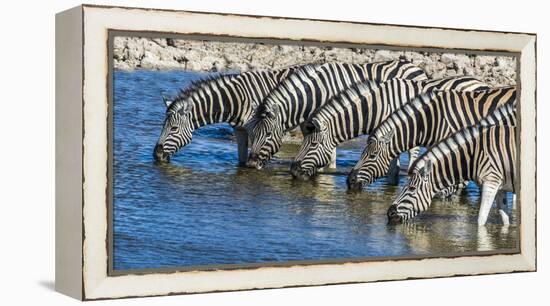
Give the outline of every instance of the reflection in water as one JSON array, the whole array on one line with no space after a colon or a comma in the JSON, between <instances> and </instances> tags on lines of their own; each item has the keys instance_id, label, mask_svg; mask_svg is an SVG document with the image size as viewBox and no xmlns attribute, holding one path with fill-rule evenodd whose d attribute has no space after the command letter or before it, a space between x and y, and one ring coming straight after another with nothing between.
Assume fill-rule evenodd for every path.
<instances>
[{"instance_id":1,"label":"reflection in water","mask_svg":"<svg viewBox=\"0 0 550 306\"><path fill-rule=\"evenodd\" d=\"M170 94L198 75L185 72L116 72L115 73L114 152L114 269L132 269L223 264L229 264L385 256L440 254L452 254L482 250L512 249L517 247L518 233L514 208L511 215L512 224L505 232L499 224L498 214L492 214L487 227L479 231L476 223L479 191L475 186L469 186L464 194L452 202L435 200L430 209L407 225L387 226L386 209L399 191L399 187L387 185L382 178L362 193L347 192L345 180L347 173L360 155L364 139L347 143L338 149L338 168L325 171L311 181L294 180L289 174L290 161L298 149L297 145L285 145L270 165L262 171L237 166L237 154L231 127L224 124L202 128L195 132L192 142L173 157L172 163L155 163L152 158L153 147L160 132L165 110L159 93ZM401 185L406 181L403 175Z\"/></svg>"}]
</instances>

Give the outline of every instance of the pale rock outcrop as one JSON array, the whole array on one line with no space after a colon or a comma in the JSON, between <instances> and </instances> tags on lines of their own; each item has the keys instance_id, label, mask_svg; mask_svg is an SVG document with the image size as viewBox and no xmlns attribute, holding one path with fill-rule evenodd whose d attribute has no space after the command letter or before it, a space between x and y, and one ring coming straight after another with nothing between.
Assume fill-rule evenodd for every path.
<instances>
[{"instance_id":1,"label":"pale rock outcrop","mask_svg":"<svg viewBox=\"0 0 550 306\"><path fill-rule=\"evenodd\" d=\"M506 57L469 54L442 53L419 51L404 51L358 48L338 48L326 46L270 45L266 44L223 42L157 38L121 37L116 37L114 41L114 48L113 57L115 69L129 70L136 69L155 69L160 70L179 69L195 71L243 71L263 69L274 69L309 63L322 63L335 61L353 63L363 63L401 59L407 59L425 70L429 78L439 78L460 75L468 75L475 76L491 85L496 86L514 85L516 76L516 60L512 57Z\"/></svg>"}]
</instances>

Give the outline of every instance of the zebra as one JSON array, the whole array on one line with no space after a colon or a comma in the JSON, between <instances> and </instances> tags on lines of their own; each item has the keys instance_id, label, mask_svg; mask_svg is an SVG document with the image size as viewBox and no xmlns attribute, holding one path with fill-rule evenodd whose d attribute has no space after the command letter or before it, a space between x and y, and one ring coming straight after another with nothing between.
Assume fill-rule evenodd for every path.
<instances>
[{"instance_id":1,"label":"zebra","mask_svg":"<svg viewBox=\"0 0 550 306\"><path fill-rule=\"evenodd\" d=\"M394 112L373 131L367 140L367 144L359 160L350 172L347 179L348 189L360 190L385 174L391 166L392 160L409 149L420 146L429 147L453 133L465 127L479 123L483 118L492 113L500 106L508 105L508 108L501 108L502 115L497 114L492 120L515 121L516 87L507 87L469 92L448 91L444 92L432 92L418 97Z\"/></svg>"},{"instance_id":2,"label":"zebra","mask_svg":"<svg viewBox=\"0 0 550 306\"><path fill-rule=\"evenodd\" d=\"M293 129L305 121L313 111L339 92L354 84L368 81L383 81L394 78L418 80L426 80L427 76L422 69L407 61L399 60L364 64L328 63L316 66L312 65L303 67L294 73L269 94L257 108L253 117L246 125L252 143L247 165L254 168L261 169L280 148L284 132Z\"/></svg>"},{"instance_id":3,"label":"zebra","mask_svg":"<svg viewBox=\"0 0 550 306\"><path fill-rule=\"evenodd\" d=\"M306 122L305 126L307 131L298 154L291 165L291 173L294 177L306 180L314 176L319 169L327 166L330 161L331 153L340 143L371 132L388 116L395 110L422 93L438 90L476 90L490 88L486 84L475 78L466 76L467 77L453 77L434 80L417 81L394 79L381 83L375 84L363 83L352 87L342 92L316 110ZM391 180L394 176L394 172L389 175ZM419 150L415 150L411 155L412 157Z\"/></svg>"},{"instance_id":4,"label":"zebra","mask_svg":"<svg viewBox=\"0 0 550 306\"><path fill-rule=\"evenodd\" d=\"M407 221L423 211L427 210L431 203L432 198L438 191L467 180L474 180L481 188L481 195L478 219L478 225L482 226L486 223L490 209L496 197L497 206L503 225L509 225L509 218L505 210L506 192L515 192L516 154L516 127L504 125L489 126L483 125L474 125L461 130L433 146L418 159L410 170L408 183L402 190L388 210L387 215L390 223L398 223Z\"/></svg>"},{"instance_id":5,"label":"zebra","mask_svg":"<svg viewBox=\"0 0 550 306\"><path fill-rule=\"evenodd\" d=\"M224 122L229 123L234 129L237 140L239 160L243 165L246 161L248 142L248 136L243 127L252 115L253 111L261 100L283 80L295 70L297 66L275 70L252 71L235 74L227 74L208 78L195 82L172 99L162 98L167 106L163 129L154 149L153 158L158 161L169 161L171 156L191 141L193 130L205 125Z\"/></svg>"}]
</instances>

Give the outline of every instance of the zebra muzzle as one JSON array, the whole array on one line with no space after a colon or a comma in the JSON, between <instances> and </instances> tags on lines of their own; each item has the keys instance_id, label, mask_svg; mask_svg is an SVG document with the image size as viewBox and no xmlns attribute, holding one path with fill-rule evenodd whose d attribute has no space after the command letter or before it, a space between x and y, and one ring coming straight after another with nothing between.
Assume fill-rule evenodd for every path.
<instances>
[{"instance_id":1,"label":"zebra muzzle","mask_svg":"<svg viewBox=\"0 0 550 306\"><path fill-rule=\"evenodd\" d=\"M389 207L387 214L388 220L388 224L398 224L402 222L402 218L400 217L398 213L397 208L395 205L393 205Z\"/></svg>"},{"instance_id":2,"label":"zebra muzzle","mask_svg":"<svg viewBox=\"0 0 550 306\"><path fill-rule=\"evenodd\" d=\"M162 145L157 144L155 147L153 154L155 161L165 162L169 162L170 160L170 156L164 152L163 147Z\"/></svg>"},{"instance_id":3,"label":"zebra muzzle","mask_svg":"<svg viewBox=\"0 0 550 306\"><path fill-rule=\"evenodd\" d=\"M349 190L356 191L362 191L364 181L359 179L358 176L358 170L355 170L355 169L351 171L348 176L346 182Z\"/></svg>"},{"instance_id":4,"label":"zebra muzzle","mask_svg":"<svg viewBox=\"0 0 550 306\"><path fill-rule=\"evenodd\" d=\"M263 167L263 164L259 158L260 157L256 154L251 153L248 158L246 164L247 167L251 168L255 168L259 170Z\"/></svg>"}]
</instances>

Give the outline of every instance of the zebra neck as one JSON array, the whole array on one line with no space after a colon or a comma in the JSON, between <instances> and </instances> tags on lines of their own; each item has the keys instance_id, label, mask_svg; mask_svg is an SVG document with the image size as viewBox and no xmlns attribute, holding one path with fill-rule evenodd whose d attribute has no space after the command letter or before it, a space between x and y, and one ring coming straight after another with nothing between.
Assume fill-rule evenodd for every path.
<instances>
[{"instance_id":1,"label":"zebra neck","mask_svg":"<svg viewBox=\"0 0 550 306\"><path fill-rule=\"evenodd\" d=\"M241 126L247 121L251 114L255 104L251 102L250 95L236 77L222 86L218 82L210 86L206 86L200 89L192 97L192 123L195 129L207 125L218 123L228 123L234 126Z\"/></svg>"},{"instance_id":2,"label":"zebra neck","mask_svg":"<svg viewBox=\"0 0 550 306\"><path fill-rule=\"evenodd\" d=\"M436 144L440 140L446 138L452 131L457 130L452 128L452 122L449 122L449 118L452 114L452 110L447 107L444 103L438 103L433 100L433 96L420 96L420 100L416 100L405 105L389 117L381 128L388 130L392 130L394 134L390 142L390 154L392 158L397 156L403 152L418 146L430 147Z\"/></svg>"},{"instance_id":3,"label":"zebra neck","mask_svg":"<svg viewBox=\"0 0 550 306\"><path fill-rule=\"evenodd\" d=\"M331 130L332 141L334 145L337 145L343 142L353 139L362 135L369 134L365 126L361 130L357 127L353 128L342 126L338 127L332 127Z\"/></svg>"}]
</instances>

